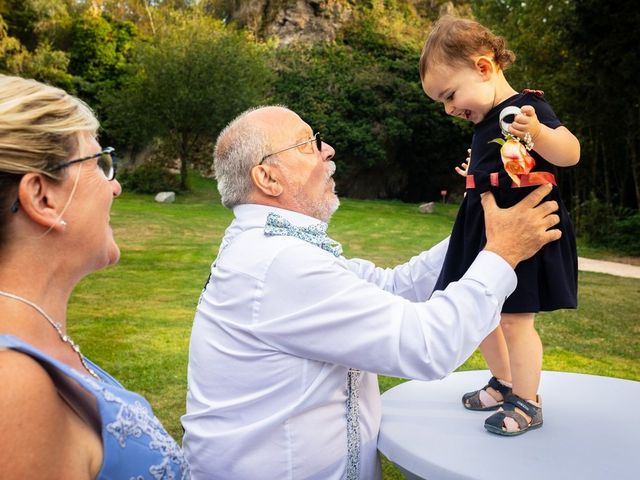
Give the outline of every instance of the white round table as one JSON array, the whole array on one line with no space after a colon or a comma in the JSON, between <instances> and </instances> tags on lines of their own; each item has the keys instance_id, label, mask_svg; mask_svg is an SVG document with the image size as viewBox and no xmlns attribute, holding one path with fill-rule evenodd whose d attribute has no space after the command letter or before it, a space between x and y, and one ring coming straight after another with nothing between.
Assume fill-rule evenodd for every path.
<instances>
[{"instance_id":1,"label":"white round table","mask_svg":"<svg viewBox=\"0 0 640 480\"><path fill-rule=\"evenodd\" d=\"M483 426L484 421L492 412L478 412L465 410L460 400L463 393L482 387L489 379L490 373L484 370L457 372L442 380L429 382L410 381L394 387L382 395L383 416L378 443L379 451L400 468L407 478L435 480L493 480L504 478L519 480L552 480L557 479L578 480L640 480L640 404L640 382L590 375L543 371L540 390L543 402L544 426L516 437L505 437L488 433Z\"/></svg>"}]
</instances>

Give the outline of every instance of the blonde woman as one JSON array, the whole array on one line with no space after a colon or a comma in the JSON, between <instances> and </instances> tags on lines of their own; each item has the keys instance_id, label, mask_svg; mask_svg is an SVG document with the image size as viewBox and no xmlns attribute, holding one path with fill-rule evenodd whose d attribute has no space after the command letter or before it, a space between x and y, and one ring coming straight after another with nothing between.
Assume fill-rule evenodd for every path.
<instances>
[{"instance_id":1,"label":"blonde woman","mask_svg":"<svg viewBox=\"0 0 640 480\"><path fill-rule=\"evenodd\" d=\"M167 478L189 478L189 470L181 450L160 424L145 398L125 389L107 373L82 355L78 346L67 334L67 304L75 285L87 274L117 262L120 254L109 224L110 207L122 190L115 176L114 149L101 147L96 138L98 122L87 105L61 90L30 80L0 75L0 386L0 470L2 478L128 479Z\"/></svg>"}]
</instances>

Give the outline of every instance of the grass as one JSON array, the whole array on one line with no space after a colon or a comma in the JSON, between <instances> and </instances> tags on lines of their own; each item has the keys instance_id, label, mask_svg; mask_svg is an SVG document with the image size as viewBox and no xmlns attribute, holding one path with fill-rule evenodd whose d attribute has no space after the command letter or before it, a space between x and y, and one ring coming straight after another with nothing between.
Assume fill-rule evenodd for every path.
<instances>
[{"instance_id":1,"label":"grass","mask_svg":"<svg viewBox=\"0 0 640 480\"><path fill-rule=\"evenodd\" d=\"M154 407L155 413L173 436L180 441L182 432L179 420L185 405L188 342L196 303L223 234L232 217L231 212L221 207L212 181L195 177L191 194L179 196L175 204L156 204L150 195L123 194L114 204L112 219L114 233L122 252L120 264L88 276L75 290L70 307L70 333L82 347L84 353L112 374L128 388L146 396ZM640 380L640 280L593 273L580 273L579 310L553 312L540 315L537 324L545 346L544 369L576 372ZM433 245L449 233L457 210L457 205L438 204L433 215L418 214L416 205L379 201L362 201L345 199L332 221L329 233L343 244L346 255L367 258L382 266L392 266ZM389 480L403 478L391 463L383 459L383 478ZM486 368L477 351L460 369ZM380 377L380 388L384 391L404 381L389 377Z\"/></svg>"}]
</instances>

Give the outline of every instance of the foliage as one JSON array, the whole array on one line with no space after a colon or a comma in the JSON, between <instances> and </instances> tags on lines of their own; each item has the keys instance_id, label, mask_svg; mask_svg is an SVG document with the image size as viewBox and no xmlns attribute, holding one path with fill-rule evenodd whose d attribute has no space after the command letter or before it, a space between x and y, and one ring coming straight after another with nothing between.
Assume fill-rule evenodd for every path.
<instances>
[{"instance_id":1,"label":"foliage","mask_svg":"<svg viewBox=\"0 0 640 480\"><path fill-rule=\"evenodd\" d=\"M73 91L72 77L67 71L69 60L65 52L53 48L49 42L45 41L39 44L34 52L30 52L18 39L8 34L7 25L0 14L0 72L34 78L38 80L56 85L69 90Z\"/></svg>"},{"instance_id":2,"label":"foliage","mask_svg":"<svg viewBox=\"0 0 640 480\"><path fill-rule=\"evenodd\" d=\"M582 202L576 212L575 219L576 227L590 244L595 245L605 245L609 242L612 229L615 219L615 212L613 206L604 202L597 198L593 191L588 200Z\"/></svg>"},{"instance_id":3,"label":"foliage","mask_svg":"<svg viewBox=\"0 0 640 480\"><path fill-rule=\"evenodd\" d=\"M592 192L590 198L581 204L577 210L577 227L585 238L589 246L613 248L622 253L636 256L640 255L640 214L629 209L620 208L601 200Z\"/></svg>"},{"instance_id":4,"label":"foliage","mask_svg":"<svg viewBox=\"0 0 640 480\"><path fill-rule=\"evenodd\" d=\"M117 79L125 73L125 68L129 61L134 38L137 34L135 25L129 22L119 22L105 16L87 13L75 19L71 27L72 47L70 51L70 71L75 75L82 77L85 81L94 83Z\"/></svg>"},{"instance_id":5,"label":"foliage","mask_svg":"<svg viewBox=\"0 0 640 480\"><path fill-rule=\"evenodd\" d=\"M0 71L16 73L21 69L24 55L28 54L18 39L8 34L7 25L0 13Z\"/></svg>"},{"instance_id":6,"label":"foliage","mask_svg":"<svg viewBox=\"0 0 640 480\"><path fill-rule=\"evenodd\" d=\"M133 169L123 171L118 173L118 180L121 184L124 191L128 191L142 193L157 193L161 191L176 191L180 189L180 182L178 176L169 172L165 167L150 163L141 165Z\"/></svg>"},{"instance_id":7,"label":"foliage","mask_svg":"<svg viewBox=\"0 0 640 480\"><path fill-rule=\"evenodd\" d=\"M278 51L276 66L278 73L274 97L297 112L316 129L321 131L335 150L340 192L344 195L360 198L398 198L415 201L438 198L440 189L463 189L462 183L453 173L453 166L463 158L471 135L449 120L437 105L429 102L422 91L417 72L419 53L417 46L403 43L388 43L372 16L378 12L374 10L368 15L363 14L344 34L340 42L319 44L311 47L292 47Z\"/></svg>"},{"instance_id":8,"label":"foliage","mask_svg":"<svg viewBox=\"0 0 640 480\"><path fill-rule=\"evenodd\" d=\"M186 184L186 167L211 161L199 152L210 147L222 125L247 106L277 101L289 105L336 146L340 193L356 197L395 198L410 201L438 199L441 188L459 196L464 185L451 169L465 158L472 126L449 118L422 93L417 72L419 54L430 25L443 11L475 17L506 38L519 59L506 74L515 88L533 87L544 90L559 118L581 141L582 159L577 167L560 169L557 178L565 201L576 215L591 195L615 209L630 208L636 212L640 203L640 86L635 77L640 68L637 46L640 42L640 11L632 0L611 3L601 0L526 1L514 0L419 0L332 0L328 2L289 0L243 2L238 0L0 0L0 71L33 78L62 87L86 100L98 114L103 126L100 138L133 158L159 140L173 149L172 156L182 159L182 184ZM290 34L297 24L311 34L315 30L335 33L335 41L280 45L273 63L271 44L256 39L282 28ZM253 29L253 35L230 26L236 22ZM292 22L278 26L283 16ZM587 224L579 220L579 233Z\"/></svg>"},{"instance_id":9,"label":"foliage","mask_svg":"<svg viewBox=\"0 0 640 480\"><path fill-rule=\"evenodd\" d=\"M108 125L122 129L133 124L148 136L164 138L174 144L181 161L181 188L186 189L187 167L192 161L193 148L200 142L213 139L229 120L248 107L260 102L264 98L269 87L271 74L265 61L268 51L265 46L250 41L246 34L226 26L221 22L197 15L186 16L173 13L168 16L153 37L139 41L135 47L132 73L121 90L105 94L103 101L112 113Z\"/></svg>"},{"instance_id":10,"label":"foliage","mask_svg":"<svg viewBox=\"0 0 640 480\"><path fill-rule=\"evenodd\" d=\"M627 216L614 222L612 234L612 246L620 251L633 256L640 256L640 213L635 213Z\"/></svg>"},{"instance_id":11,"label":"foliage","mask_svg":"<svg viewBox=\"0 0 640 480\"><path fill-rule=\"evenodd\" d=\"M640 42L640 32L637 28L640 17L636 2L625 0L613 4L603 0L579 0L558 2L506 0L481 0L472 3L474 13L483 23L506 37L518 56L518 61L510 74L518 88L526 87L543 89L561 120L581 141L582 159L578 168L570 168L559 177L566 200L578 199L585 200L593 193L604 202L637 209L640 205L640 102L640 87L635 77L640 69L640 59L635 53Z\"/></svg>"}]
</instances>

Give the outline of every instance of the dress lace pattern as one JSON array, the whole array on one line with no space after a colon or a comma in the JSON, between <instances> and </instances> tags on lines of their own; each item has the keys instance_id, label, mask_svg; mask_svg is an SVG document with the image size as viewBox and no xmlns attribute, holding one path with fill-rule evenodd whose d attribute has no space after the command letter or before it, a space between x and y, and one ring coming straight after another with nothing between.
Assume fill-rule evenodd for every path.
<instances>
[{"instance_id":1,"label":"dress lace pattern","mask_svg":"<svg viewBox=\"0 0 640 480\"><path fill-rule=\"evenodd\" d=\"M144 434L150 438L148 447L161 453L163 460L160 464L149 466L149 472L153 478L159 480L174 480L178 478L184 480L189 478L189 470L185 460L178 446L164 428L156 417L151 415L146 407L137 401L130 403L126 402L109 391L102 389L102 394L107 401L117 404L119 408L115 421L106 425L106 430L115 437L121 447L125 449L127 441L130 437L140 439ZM177 467L183 473L177 478L173 467Z\"/></svg>"}]
</instances>

